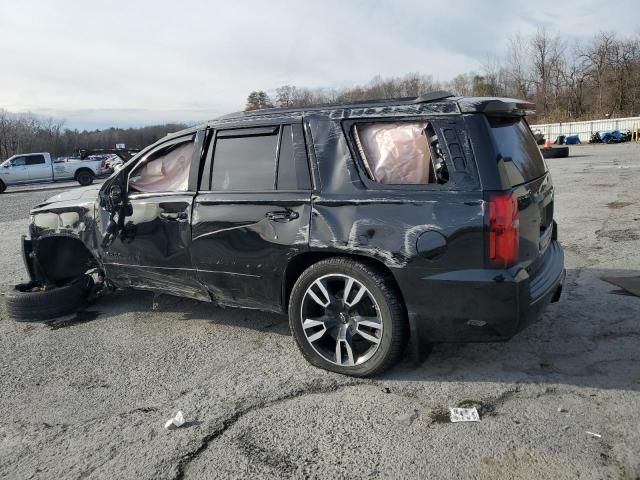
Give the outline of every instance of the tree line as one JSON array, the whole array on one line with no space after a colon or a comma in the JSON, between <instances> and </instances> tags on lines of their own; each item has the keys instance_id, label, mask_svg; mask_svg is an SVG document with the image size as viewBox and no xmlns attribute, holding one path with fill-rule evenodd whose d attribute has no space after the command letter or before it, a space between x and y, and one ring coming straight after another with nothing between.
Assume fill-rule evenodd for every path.
<instances>
[{"instance_id":1,"label":"tree line","mask_svg":"<svg viewBox=\"0 0 640 480\"><path fill-rule=\"evenodd\" d=\"M150 126L138 128L118 128L98 129L93 131L64 128L65 120L50 118L43 118L30 114L13 114L0 108L0 161L6 159L15 154L31 152L49 152L54 157L71 155L81 148L115 148L116 143L123 143L129 148L142 148L153 143L166 135L187 128L185 124L170 124Z\"/></svg>"},{"instance_id":2,"label":"tree line","mask_svg":"<svg viewBox=\"0 0 640 480\"><path fill-rule=\"evenodd\" d=\"M315 89L286 85L277 88L269 95L263 90L254 91L247 97L246 111L274 107L297 107L314 104L342 103L379 98L414 97L434 90L447 90L459 95L492 96L503 96L527 99L535 102L537 114L532 121L551 122L640 115L640 32L634 36L621 38L614 33L601 32L586 40L570 43L568 39L542 27L531 36L516 35L508 39L502 56L486 60L479 71L462 73L447 81L441 81L428 73L409 73L402 76L387 78L376 76L366 84L340 89L319 88ZM14 114L0 109L0 161L18 153L46 151L55 156L69 155L81 148L113 148L116 143L125 143L128 148L145 147L169 133L185 128L184 124L169 124L126 129L112 128L91 131L65 128L65 120L38 117L30 114Z\"/></svg>"},{"instance_id":3,"label":"tree line","mask_svg":"<svg viewBox=\"0 0 640 480\"><path fill-rule=\"evenodd\" d=\"M449 81L439 81L430 74L411 73L398 77L384 78L377 76L366 84L344 89L308 88L286 85L276 88L271 97L263 90L251 92L247 99L246 111L274 107L299 107L314 104L339 103L381 98L411 97L436 90L447 90L458 95L515 97L533 101L536 105L536 121L552 122L601 118L616 116L632 116L640 114L640 34L620 39L615 33L601 32L586 40L572 43L566 38L545 28L541 28L531 36L517 35L507 39L503 56L485 59L479 72L460 73Z\"/></svg>"}]
</instances>

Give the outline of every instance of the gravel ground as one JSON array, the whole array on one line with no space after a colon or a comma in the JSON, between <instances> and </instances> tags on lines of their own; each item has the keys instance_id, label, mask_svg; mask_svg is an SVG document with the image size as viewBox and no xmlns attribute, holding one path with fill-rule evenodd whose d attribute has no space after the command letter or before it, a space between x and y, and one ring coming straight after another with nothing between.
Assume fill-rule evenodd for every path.
<instances>
[{"instance_id":1,"label":"gravel ground","mask_svg":"<svg viewBox=\"0 0 640 480\"><path fill-rule=\"evenodd\" d=\"M307 365L296 349L284 317L250 311L218 309L207 304L166 296L158 297L155 311L151 294L118 290L72 320L27 325L11 321L0 306L0 478L281 478L285 477L354 478L640 478L640 298L622 295L617 288L600 280L602 275L640 275L640 145L572 146L572 158L548 160L557 189L556 214L565 251L568 274L563 300L549 307L542 320L506 343L437 345L421 366L407 360L383 376L369 380L358 380L321 371ZM56 193L63 185L11 189L0 197L2 251L0 288L2 292L24 277L19 250L19 237L26 229L29 207ZM481 423L449 424L447 409L462 404L477 405L482 415ZM162 424L180 409L189 422L182 429L166 431Z\"/></svg>"}]
</instances>

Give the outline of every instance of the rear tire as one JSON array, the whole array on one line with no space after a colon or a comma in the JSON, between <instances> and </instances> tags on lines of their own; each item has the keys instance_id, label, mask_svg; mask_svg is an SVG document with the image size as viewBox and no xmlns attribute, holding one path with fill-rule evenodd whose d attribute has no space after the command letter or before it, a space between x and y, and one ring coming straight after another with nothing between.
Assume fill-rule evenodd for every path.
<instances>
[{"instance_id":1,"label":"rear tire","mask_svg":"<svg viewBox=\"0 0 640 480\"><path fill-rule=\"evenodd\" d=\"M48 290L31 291L40 286L38 282L30 282L17 285L5 295L6 304L8 315L15 320L19 322L45 320L50 319L77 312L86 305L87 298L94 283L92 277L88 275L84 275L64 286L52 288Z\"/></svg>"},{"instance_id":2,"label":"rear tire","mask_svg":"<svg viewBox=\"0 0 640 480\"><path fill-rule=\"evenodd\" d=\"M342 374L361 377L379 374L396 363L405 348L408 330L405 309L393 278L367 264L346 258L331 258L316 263L303 272L294 285L289 305L289 317L290 327L298 347L305 358L314 366Z\"/></svg>"},{"instance_id":3,"label":"rear tire","mask_svg":"<svg viewBox=\"0 0 640 480\"><path fill-rule=\"evenodd\" d=\"M88 171L82 171L77 174L76 179L79 183L79 184L83 186L87 186L92 184L94 180L94 174Z\"/></svg>"}]
</instances>

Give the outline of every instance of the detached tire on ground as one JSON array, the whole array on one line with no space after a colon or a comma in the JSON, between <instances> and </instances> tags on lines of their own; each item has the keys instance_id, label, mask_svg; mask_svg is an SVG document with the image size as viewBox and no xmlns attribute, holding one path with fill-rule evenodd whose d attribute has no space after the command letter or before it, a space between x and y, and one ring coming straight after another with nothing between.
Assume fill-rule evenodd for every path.
<instances>
[{"instance_id":1,"label":"detached tire on ground","mask_svg":"<svg viewBox=\"0 0 640 480\"><path fill-rule=\"evenodd\" d=\"M23 322L30 321L46 320L74 313L85 306L88 295L94 283L92 277L87 274L66 285L45 290L37 290L39 285L36 281L17 285L5 295L6 307L9 316L15 320Z\"/></svg>"},{"instance_id":2,"label":"detached tire on ground","mask_svg":"<svg viewBox=\"0 0 640 480\"><path fill-rule=\"evenodd\" d=\"M544 148L540 149L544 158L565 158L569 156L569 147L565 146L558 146L560 147Z\"/></svg>"},{"instance_id":3,"label":"detached tire on ground","mask_svg":"<svg viewBox=\"0 0 640 480\"><path fill-rule=\"evenodd\" d=\"M405 348L408 329L405 309L394 280L390 275L368 264L345 258L332 258L316 263L303 272L294 285L289 304L289 317L290 327L296 342L304 357L314 366L343 374L360 377L379 374L397 362Z\"/></svg>"},{"instance_id":4,"label":"detached tire on ground","mask_svg":"<svg viewBox=\"0 0 640 480\"><path fill-rule=\"evenodd\" d=\"M94 176L92 172L88 171L82 171L77 174L76 179L80 185L85 186L91 185L92 184L94 180Z\"/></svg>"}]
</instances>

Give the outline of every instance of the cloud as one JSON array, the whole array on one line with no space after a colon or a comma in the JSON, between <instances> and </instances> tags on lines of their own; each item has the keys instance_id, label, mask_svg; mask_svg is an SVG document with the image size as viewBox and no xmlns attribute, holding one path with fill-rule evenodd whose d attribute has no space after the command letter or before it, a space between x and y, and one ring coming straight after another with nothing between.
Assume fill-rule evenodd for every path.
<instances>
[{"instance_id":1,"label":"cloud","mask_svg":"<svg viewBox=\"0 0 640 480\"><path fill-rule=\"evenodd\" d=\"M600 15L601 7L593 1L564 1L562 8L550 0L535 2L497 0L490 3L460 0L455 3L415 1L373 2L365 0L308 2L278 0L269 2L237 0L233 2L139 0L135 2L62 0L54 2L25 0L0 3L0 108L67 118L67 126L80 127L139 125L167 121L196 121L243 108L247 94L254 89L272 90L283 84L337 88L367 82L375 75L396 76L411 72L428 73L443 81L460 73L479 68L486 57L501 55L507 37L516 33L529 34L543 24L571 38L585 38L600 30L614 30L621 35L635 33L638 22L630 15ZM635 5L633 1L616 3L616 12L630 11Z\"/></svg>"}]
</instances>

